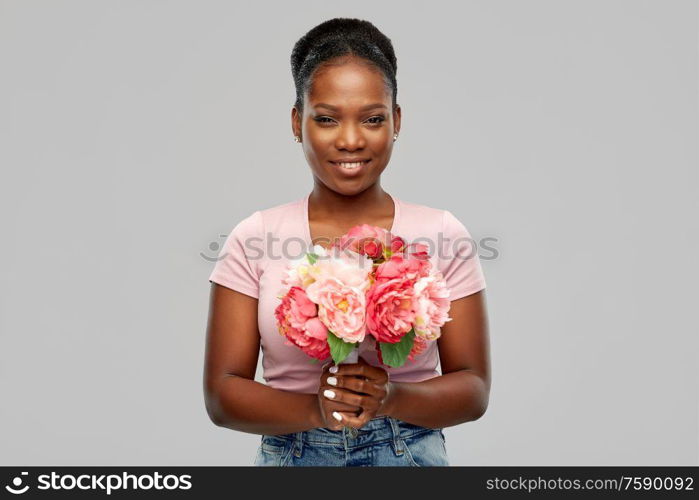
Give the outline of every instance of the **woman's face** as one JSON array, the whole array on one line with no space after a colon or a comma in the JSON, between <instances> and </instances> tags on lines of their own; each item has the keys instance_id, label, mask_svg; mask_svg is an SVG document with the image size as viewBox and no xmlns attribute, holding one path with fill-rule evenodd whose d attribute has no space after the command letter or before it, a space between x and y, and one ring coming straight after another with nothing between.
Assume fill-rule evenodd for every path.
<instances>
[{"instance_id":1,"label":"woman's face","mask_svg":"<svg viewBox=\"0 0 699 500\"><path fill-rule=\"evenodd\" d=\"M304 98L304 108L302 117L294 106L292 110L292 127L294 134L301 137L304 153L315 177L331 190L350 196L361 192L376 182L387 165L391 156L395 133L400 131L400 107L393 111L391 94L387 91L382 72L350 58L345 64L322 66L315 73L312 87ZM343 161L361 161L360 165L342 165Z\"/></svg>"}]
</instances>

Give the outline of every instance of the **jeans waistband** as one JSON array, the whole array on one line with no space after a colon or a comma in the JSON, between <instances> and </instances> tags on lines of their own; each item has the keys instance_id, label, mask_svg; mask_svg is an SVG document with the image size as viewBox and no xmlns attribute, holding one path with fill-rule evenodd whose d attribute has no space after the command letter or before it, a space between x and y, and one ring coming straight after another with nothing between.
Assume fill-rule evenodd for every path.
<instances>
[{"instance_id":1,"label":"jeans waistband","mask_svg":"<svg viewBox=\"0 0 699 500\"><path fill-rule=\"evenodd\" d=\"M347 449L386 441L390 441L397 452L402 452L403 446L402 439L428 432L441 432L441 429L429 428L413 424L388 416L379 416L371 419L359 429L344 428L340 430L333 430L323 427L293 433L276 435L275 437L294 441L296 450L302 449L303 445L343 447Z\"/></svg>"}]
</instances>

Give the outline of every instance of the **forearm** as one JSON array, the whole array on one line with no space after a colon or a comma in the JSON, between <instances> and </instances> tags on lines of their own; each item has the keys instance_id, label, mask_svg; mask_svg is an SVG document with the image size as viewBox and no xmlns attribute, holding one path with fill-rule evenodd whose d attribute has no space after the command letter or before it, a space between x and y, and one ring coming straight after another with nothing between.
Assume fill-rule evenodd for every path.
<instances>
[{"instance_id":1,"label":"forearm","mask_svg":"<svg viewBox=\"0 0 699 500\"><path fill-rule=\"evenodd\" d=\"M488 404L489 390L482 378L474 372L467 370L460 370L419 382L391 382L392 388L388 403L384 414L413 424L431 428L443 428L478 419L484 414Z\"/></svg>"},{"instance_id":2,"label":"forearm","mask_svg":"<svg viewBox=\"0 0 699 500\"><path fill-rule=\"evenodd\" d=\"M248 433L273 435L297 432L321 426L321 417L317 394L296 393L273 388L259 382L241 377L230 375L222 378L218 383L210 398L209 413L216 425Z\"/></svg>"}]
</instances>

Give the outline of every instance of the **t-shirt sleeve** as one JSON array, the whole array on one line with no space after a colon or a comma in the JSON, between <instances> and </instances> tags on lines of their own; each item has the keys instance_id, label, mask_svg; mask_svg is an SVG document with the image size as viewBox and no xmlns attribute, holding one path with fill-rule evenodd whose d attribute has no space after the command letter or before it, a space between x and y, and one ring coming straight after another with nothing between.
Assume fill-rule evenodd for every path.
<instances>
[{"instance_id":1,"label":"t-shirt sleeve","mask_svg":"<svg viewBox=\"0 0 699 500\"><path fill-rule=\"evenodd\" d=\"M477 245L464 225L448 210L444 210L443 219L443 231L444 239L439 260L440 264L440 269L450 291L450 300L455 300L473 294L487 287L481 265Z\"/></svg>"},{"instance_id":2,"label":"t-shirt sleeve","mask_svg":"<svg viewBox=\"0 0 699 500\"><path fill-rule=\"evenodd\" d=\"M261 226L262 222L260 211L256 212L239 222L228 235L220 251L209 280L255 298L259 298L260 259L262 258L261 247Z\"/></svg>"}]
</instances>

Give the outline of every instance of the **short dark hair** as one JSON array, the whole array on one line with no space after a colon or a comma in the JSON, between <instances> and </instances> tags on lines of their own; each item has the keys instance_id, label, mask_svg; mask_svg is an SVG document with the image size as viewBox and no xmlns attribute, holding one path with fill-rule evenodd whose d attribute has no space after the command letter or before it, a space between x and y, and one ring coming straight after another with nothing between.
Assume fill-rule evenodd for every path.
<instances>
[{"instance_id":1,"label":"short dark hair","mask_svg":"<svg viewBox=\"0 0 699 500\"><path fill-rule=\"evenodd\" d=\"M392 94L393 110L397 105L397 82L396 78L397 62L391 40L369 21L352 18L333 18L314 27L296 42L291 53L291 68L296 90L296 100L295 105L299 112L303 112L303 100L306 93L310 89L314 72L321 65L339 57L351 55L360 57L379 69L383 73L387 90Z\"/></svg>"}]
</instances>

